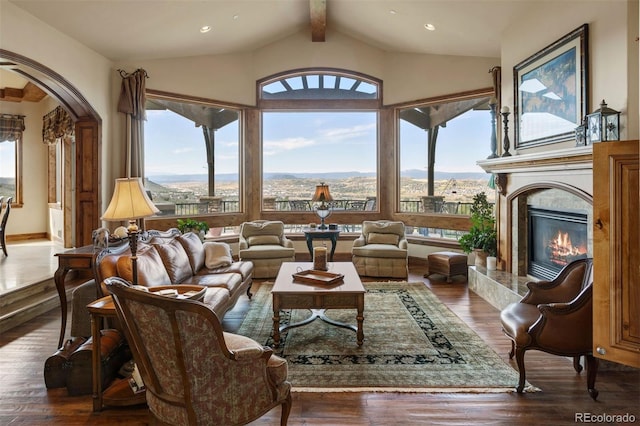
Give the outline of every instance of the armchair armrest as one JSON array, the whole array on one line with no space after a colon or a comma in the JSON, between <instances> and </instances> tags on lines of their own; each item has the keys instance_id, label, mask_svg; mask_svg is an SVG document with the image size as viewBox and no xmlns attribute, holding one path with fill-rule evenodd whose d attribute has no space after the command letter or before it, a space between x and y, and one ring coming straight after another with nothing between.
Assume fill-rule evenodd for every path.
<instances>
[{"instance_id":1,"label":"armchair armrest","mask_svg":"<svg viewBox=\"0 0 640 426\"><path fill-rule=\"evenodd\" d=\"M363 235L361 235L353 241L353 247L361 247L365 245L366 245L366 241Z\"/></svg>"},{"instance_id":2,"label":"armchair armrest","mask_svg":"<svg viewBox=\"0 0 640 426\"><path fill-rule=\"evenodd\" d=\"M239 235L239 239L238 242L239 246L239 250L247 249L249 247L248 244L248 243L244 237L245 236Z\"/></svg>"},{"instance_id":3,"label":"armchair armrest","mask_svg":"<svg viewBox=\"0 0 640 426\"><path fill-rule=\"evenodd\" d=\"M408 242L406 238L402 237L399 241L398 247L401 249L408 249Z\"/></svg>"},{"instance_id":4,"label":"armchair armrest","mask_svg":"<svg viewBox=\"0 0 640 426\"><path fill-rule=\"evenodd\" d=\"M293 248L294 246L293 241L289 239L285 236L283 235L281 239L281 243L283 247L288 248Z\"/></svg>"},{"instance_id":5,"label":"armchair armrest","mask_svg":"<svg viewBox=\"0 0 640 426\"><path fill-rule=\"evenodd\" d=\"M253 359L257 359L266 357L268 359L273 352L271 348L265 347L259 347L251 346L249 347L230 350L234 360L239 361L243 361Z\"/></svg>"},{"instance_id":6,"label":"armchair armrest","mask_svg":"<svg viewBox=\"0 0 640 426\"><path fill-rule=\"evenodd\" d=\"M592 342L593 319L592 308L592 288L590 285L573 300L569 302L541 304L537 306L542 316L531 326L529 332L538 344L546 349L566 352L570 351L581 352L590 350Z\"/></svg>"}]
</instances>

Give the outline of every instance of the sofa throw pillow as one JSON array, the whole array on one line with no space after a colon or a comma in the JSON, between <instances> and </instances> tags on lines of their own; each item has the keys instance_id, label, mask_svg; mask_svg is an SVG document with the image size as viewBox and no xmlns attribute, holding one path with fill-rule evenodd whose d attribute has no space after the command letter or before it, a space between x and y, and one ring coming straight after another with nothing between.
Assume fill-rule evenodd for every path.
<instances>
[{"instance_id":1,"label":"sofa throw pillow","mask_svg":"<svg viewBox=\"0 0 640 426\"><path fill-rule=\"evenodd\" d=\"M280 245L281 243L280 237L276 235L255 235L247 238L247 242L249 246L258 245Z\"/></svg>"},{"instance_id":2,"label":"sofa throw pillow","mask_svg":"<svg viewBox=\"0 0 640 426\"><path fill-rule=\"evenodd\" d=\"M399 241L399 236L396 234L380 233L370 232L368 235L367 242L370 244L382 244L397 245Z\"/></svg>"},{"instance_id":3,"label":"sofa throw pillow","mask_svg":"<svg viewBox=\"0 0 640 426\"><path fill-rule=\"evenodd\" d=\"M233 261L230 247L228 244L220 242L206 242L203 244L205 255L205 266L209 269L214 269L231 265Z\"/></svg>"}]
</instances>

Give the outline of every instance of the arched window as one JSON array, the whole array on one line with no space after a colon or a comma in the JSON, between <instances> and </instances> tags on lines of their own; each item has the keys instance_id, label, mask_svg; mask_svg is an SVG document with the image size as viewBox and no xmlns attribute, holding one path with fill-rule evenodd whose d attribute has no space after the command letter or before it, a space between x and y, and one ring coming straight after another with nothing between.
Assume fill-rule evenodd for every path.
<instances>
[{"instance_id":1,"label":"arched window","mask_svg":"<svg viewBox=\"0 0 640 426\"><path fill-rule=\"evenodd\" d=\"M258 106L261 111L262 133L262 209L298 212L313 209L312 198L317 184L324 183L328 185L333 199L331 207L334 211L375 210L378 193L378 160L377 155L379 110L381 106L381 82L371 77L343 70L329 69L298 70L269 77L258 82Z\"/></svg>"}]
</instances>

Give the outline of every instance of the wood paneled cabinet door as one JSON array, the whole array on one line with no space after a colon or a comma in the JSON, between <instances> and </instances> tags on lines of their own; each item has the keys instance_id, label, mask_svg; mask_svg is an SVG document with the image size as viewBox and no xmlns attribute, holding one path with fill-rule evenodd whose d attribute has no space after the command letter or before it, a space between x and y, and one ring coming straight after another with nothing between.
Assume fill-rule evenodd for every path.
<instances>
[{"instance_id":1,"label":"wood paneled cabinet door","mask_svg":"<svg viewBox=\"0 0 640 426\"><path fill-rule=\"evenodd\" d=\"M593 240L594 268L593 301L593 352L596 357L631 366L640 367L640 203L639 141L600 142L593 145L593 157L594 227Z\"/></svg>"}]
</instances>

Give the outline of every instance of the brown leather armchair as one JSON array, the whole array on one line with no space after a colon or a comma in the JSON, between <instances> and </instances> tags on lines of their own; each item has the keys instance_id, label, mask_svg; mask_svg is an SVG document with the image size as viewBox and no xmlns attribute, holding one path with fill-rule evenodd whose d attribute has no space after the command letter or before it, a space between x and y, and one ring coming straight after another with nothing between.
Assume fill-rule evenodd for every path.
<instances>
[{"instance_id":1,"label":"brown leather armchair","mask_svg":"<svg viewBox=\"0 0 640 426\"><path fill-rule=\"evenodd\" d=\"M529 290L519 303L512 303L501 311L502 331L512 340L512 348L509 357L515 355L520 375L516 392L523 393L525 378L524 352L530 349L535 349L556 355L574 357L573 367L577 372L581 372L580 357L584 355L587 361L587 386L589 394L595 401L598 393L594 386L599 362L592 354L592 288L593 280L592 259L579 259L565 266L553 281L527 282Z\"/></svg>"},{"instance_id":2,"label":"brown leather armchair","mask_svg":"<svg viewBox=\"0 0 640 426\"><path fill-rule=\"evenodd\" d=\"M131 288L121 278L113 277L105 280L106 286L113 296L117 314L146 388L146 398L150 411L162 424L181 425L234 425L245 424L257 419L276 406L282 405L281 425L286 425L291 407L290 384L287 380L287 361L273 354L271 347L264 347L248 337L224 332L216 314L204 304L191 300L177 299Z\"/></svg>"}]
</instances>

